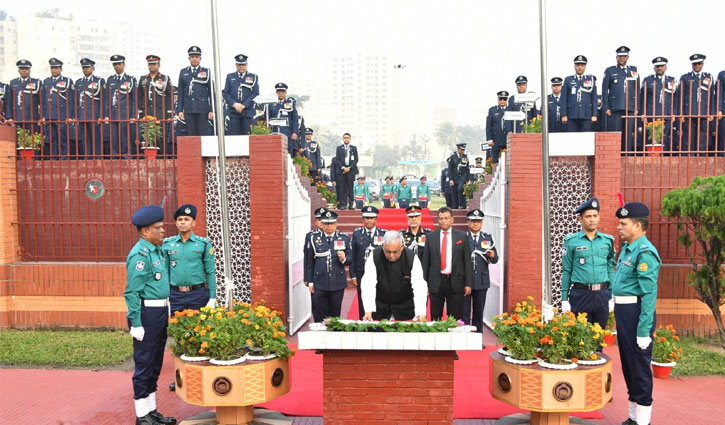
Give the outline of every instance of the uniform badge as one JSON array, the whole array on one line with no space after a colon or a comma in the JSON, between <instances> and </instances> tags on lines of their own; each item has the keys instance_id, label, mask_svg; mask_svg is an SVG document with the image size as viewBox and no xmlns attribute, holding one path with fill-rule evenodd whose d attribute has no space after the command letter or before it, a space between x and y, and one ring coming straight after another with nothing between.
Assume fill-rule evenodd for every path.
<instances>
[{"instance_id":1,"label":"uniform badge","mask_svg":"<svg viewBox=\"0 0 725 425\"><path fill-rule=\"evenodd\" d=\"M188 207L187 208L186 207L184 211L186 214L190 214L191 213L191 209Z\"/></svg>"},{"instance_id":2,"label":"uniform badge","mask_svg":"<svg viewBox=\"0 0 725 425\"><path fill-rule=\"evenodd\" d=\"M345 250L345 242L342 240L338 240L340 239L334 241L334 249L337 250Z\"/></svg>"},{"instance_id":3,"label":"uniform badge","mask_svg":"<svg viewBox=\"0 0 725 425\"><path fill-rule=\"evenodd\" d=\"M628 214L628 210L626 208L622 208L620 212L621 216L626 217Z\"/></svg>"},{"instance_id":4,"label":"uniform badge","mask_svg":"<svg viewBox=\"0 0 725 425\"><path fill-rule=\"evenodd\" d=\"M205 78L207 75L205 71L200 71L198 75L201 78Z\"/></svg>"},{"instance_id":5,"label":"uniform badge","mask_svg":"<svg viewBox=\"0 0 725 425\"><path fill-rule=\"evenodd\" d=\"M156 274L155 272L154 279L158 281L161 280L162 275L161 272L157 272Z\"/></svg>"},{"instance_id":6,"label":"uniform badge","mask_svg":"<svg viewBox=\"0 0 725 425\"><path fill-rule=\"evenodd\" d=\"M245 79L245 83L253 83L253 79L251 77L247 76Z\"/></svg>"},{"instance_id":7,"label":"uniform badge","mask_svg":"<svg viewBox=\"0 0 725 425\"><path fill-rule=\"evenodd\" d=\"M322 243L320 238L316 238L315 240L315 244L317 245L321 245L321 243Z\"/></svg>"},{"instance_id":8,"label":"uniform badge","mask_svg":"<svg viewBox=\"0 0 725 425\"><path fill-rule=\"evenodd\" d=\"M210 247L209 250L209 254L212 255L214 254L214 252L213 248Z\"/></svg>"},{"instance_id":9,"label":"uniform badge","mask_svg":"<svg viewBox=\"0 0 725 425\"><path fill-rule=\"evenodd\" d=\"M597 208L598 206L598 202L596 201L592 201L592 207Z\"/></svg>"},{"instance_id":10,"label":"uniform badge","mask_svg":"<svg viewBox=\"0 0 725 425\"><path fill-rule=\"evenodd\" d=\"M172 250L168 251L169 256L170 255L174 255L179 253L179 251L177 250ZM171 246L174 246L174 244L171 244Z\"/></svg>"},{"instance_id":11,"label":"uniform badge","mask_svg":"<svg viewBox=\"0 0 725 425\"><path fill-rule=\"evenodd\" d=\"M636 70L631 70L630 73L631 73L631 77L633 78L637 78L637 74L638 75Z\"/></svg>"},{"instance_id":12,"label":"uniform badge","mask_svg":"<svg viewBox=\"0 0 725 425\"><path fill-rule=\"evenodd\" d=\"M705 77L704 79L703 77L702 84L705 85L709 85L711 81L709 77Z\"/></svg>"},{"instance_id":13,"label":"uniform badge","mask_svg":"<svg viewBox=\"0 0 725 425\"><path fill-rule=\"evenodd\" d=\"M564 256L568 255L567 254L567 250L566 247L562 247L561 251L561 255Z\"/></svg>"},{"instance_id":14,"label":"uniform badge","mask_svg":"<svg viewBox=\"0 0 725 425\"><path fill-rule=\"evenodd\" d=\"M586 263L586 259L583 257L582 256L579 260L579 262L582 266L583 265Z\"/></svg>"},{"instance_id":15,"label":"uniform badge","mask_svg":"<svg viewBox=\"0 0 725 425\"><path fill-rule=\"evenodd\" d=\"M65 88L66 86L66 84L64 80L61 80L55 85L60 88Z\"/></svg>"},{"instance_id":16,"label":"uniform badge","mask_svg":"<svg viewBox=\"0 0 725 425\"><path fill-rule=\"evenodd\" d=\"M160 265L161 261L160 260L156 260L158 261L153 262L153 266L155 267L159 265Z\"/></svg>"},{"instance_id":17,"label":"uniform badge","mask_svg":"<svg viewBox=\"0 0 725 425\"><path fill-rule=\"evenodd\" d=\"M176 260L172 260L171 263L171 267L176 267Z\"/></svg>"},{"instance_id":18,"label":"uniform badge","mask_svg":"<svg viewBox=\"0 0 725 425\"><path fill-rule=\"evenodd\" d=\"M483 240L481 243L481 247L483 248L487 248L489 245L488 241L487 240Z\"/></svg>"},{"instance_id":19,"label":"uniform badge","mask_svg":"<svg viewBox=\"0 0 725 425\"><path fill-rule=\"evenodd\" d=\"M588 79L583 81L583 87L587 88L591 88L593 84L592 82L593 81Z\"/></svg>"},{"instance_id":20,"label":"uniform badge","mask_svg":"<svg viewBox=\"0 0 725 425\"><path fill-rule=\"evenodd\" d=\"M424 235L419 237L418 238L418 245L423 246L425 245L426 241L426 236Z\"/></svg>"},{"instance_id":21,"label":"uniform badge","mask_svg":"<svg viewBox=\"0 0 725 425\"><path fill-rule=\"evenodd\" d=\"M145 262L141 261L137 261L136 268L137 271L143 271L145 267Z\"/></svg>"},{"instance_id":22,"label":"uniform badge","mask_svg":"<svg viewBox=\"0 0 725 425\"><path fill-rule=\"evenodd\" d=\"M382 245L383 240L383 236L375 236L374 241L374 245Z\"/></svg>"},{"instance_id":23,"label":"uniform badge","mask_svg":"<svg viewBox=\"0 0 725 425\"><path fill-rule=\"evenodd\" d=\"M642 262L639 266L639 271L642 272L646 272L648 269L648 267L646 263Z\"/></svg>"}]
</instances>

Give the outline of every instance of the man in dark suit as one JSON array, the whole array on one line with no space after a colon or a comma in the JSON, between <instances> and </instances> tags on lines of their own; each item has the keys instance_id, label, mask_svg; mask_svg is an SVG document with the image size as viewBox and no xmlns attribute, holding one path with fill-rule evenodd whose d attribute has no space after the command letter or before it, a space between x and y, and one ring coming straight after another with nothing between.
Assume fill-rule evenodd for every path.
<instances>
[{"instance_id":1,"label":"man in dark suit","mask_svg":"<svg viewBox=\"0 0 725 425\"><path fill-rule=\"evenodd\" d=\"M439 228L426 235L426 248L423 255L422 262L424 277L427 282L430 295L430 311L432 320L441 320L445 302L447 314L458 319L462 318L462 308L463 296L470 295L473 281L471 255L471 250L466 233L452 228L453 222L452 210L447 207L441 207L438 211L438 218Z\"/></svg>"},{"instance_id":2,"label":"man in dark suit","mask_svg":"<svg viewBox=\"0 0 725 425\"><path fill-rule=\"evenodd\" d=\"M343 144L337 147L335 156L340 167L339 172L339 184L338 209L354 209L353 200L353 185L355 181L355 177L358 173L357 163L359 159L356 146L350 144L351 136L348 132L343 135Z\"/></svg>"}]
</instances>

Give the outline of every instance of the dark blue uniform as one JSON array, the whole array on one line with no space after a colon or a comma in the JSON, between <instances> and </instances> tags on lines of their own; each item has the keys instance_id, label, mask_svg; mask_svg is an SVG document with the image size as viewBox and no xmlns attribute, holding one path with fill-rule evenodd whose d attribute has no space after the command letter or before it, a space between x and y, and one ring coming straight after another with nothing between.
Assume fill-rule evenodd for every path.
<instances>
[{"instance_id":1,"label":"dark blue uniform","mask_svg":"<svg viewBox=\"0 0 725 425\"><path fill-rule=\"evenodd\" d=\"M135 144L136 134L136 125L129 122L131 118L137 118L137 107L136 96L137 80L132 76L125 73L110 75L107 80L107 100L106 105L107 111L105 116L110 118L110 131L111 151L115 156L122 155L133 155L137 154L137 148Z\"/></svg>"},{"instance_id":2,"label":"dark blue uniform","mask_svg":"<svg viewBox=\"0 0 725 425\"><path fill-rule=\"evenodd\" d=\"M319 147L318 142L312 140L307 143L306 155L308 159L309 158L313 165L310 168L310 176L313 180L313 181L317 180L323 166L323 161Z\"/></svg>"},{"instance_id":3,"label":"dark blue uniform","mask_svg":"<svg viewBox=\"0 0 725 425\"><path fill-rule=\"evenodd\" d=\"M605 131L622 131L622 151L635 151L635 143L634 130L635 118L629 118L625 126L623 115L633 115L637 107L637 99L640 81L637 67L626 65L622 67L618 66L611 66L605 70L604 78L602 84L602 110L606 113L607 109L611 111L611 115L605 117ZM641 145L636 149L641 152Z\"/></svg>"},{"instance_id":4,"label":"dark blue uniform","mask_svg":"<svg viewBox=\"0 0 725 425\"><path fill-rule=\"evenodd\" d=\"M292 134L297 134L299 130L299 118L296 106L296 101L292 98L285 98L285 99L269 105L269 114L270 120L275 119L279 119L284 121L284 125L273 126L271 131L283 134L287 137L288 143L288 151L291 156L295 155L297 142L292 139Z\"/></svg>"},{"instance_id":5,"label":"dark blue uniform","mask_svg":"<svg viewBox=\"0 0 725 425\"><path fill-rule=\"evenodd\" d=\"M363 306L361 294L361 285L365 267L365 261L374 248L382 245L382 239L386 231L385 229L376 228L371 232L364 227L359 227L353 232L351 241L352 247L352 254L349 267L350 277L357 279L357 290L359 314L359 318L361 321L365 311Z\"/></svg>"},{"instance_id":6,"label":"dark blue uniform","mask_svg":"<svg viewBox=\"0 0 725 425\"><path fill-rule=\"evenodd\" d=\"M236 72L227 75L225 85L222 94L228 108L228 113L229 121L227 125L227 134L234 135L246 135L250 134L253 118L255 114L254 100L259 94L259 86L258 77L254 74L247 72L243 74ZM240 114L233 107L233 103L238 103L243 104L244 108Z\"/></svg>"},{"instance_id":7,"label":"dark blue uniform","mask_svg":"<svg viewBox=\"0 0 725 425\"><path fill-rule=\"evenodd\" d=\"M507 106L506 110L511 111L522 111L526 113L526 120L515 121L511 121L511 131L515 133L523 133L523 128L526 122L529 122L538 115L538 110L535 103L516 103L515 98L516 94L509 97ZM529 107L528 111L525 110Z\"/></svg>"},{"instance_id":8,"label":"dark blue uniform","mask_svg":"<svg viewBox=\"0 0 725 425\"><path fill-rule=\"evenodd\" d=\"M85 155L89 157L94 157L99 158L104 152L103 147L102 128L101 121L105 116L104 102L106 101L106 83L104 79L93 75L89 77L80 78L75 82L77 96L76 129L74 133L78 144L77 154L81 156ZM75 146L71 146L71 152L73 152Z\"/></svg>"},{"instance_id":9,"label":"dark blue uniform","mask_svg":"<svg viewBox=\"0 0 725 425\"><path fill-rule=\"evenodd\" d=\"M180 70L178 85L178 101L175 109L177 114L183 112L187 127L187 135L192 136L196 136L207 135L207 125L208 115L212 110L212 81L209 69L199 66L194 68L190 66Z\"/></svg>"},{"instance_id":10,"label":"dark blue uniform","mask_svg":"<svg viewBox=\"0 0 725 425\"><path fill-rule=\"evenodd\" d=\"M672 139L671 135L672 121L672 116L674 108L675 94L677 87L677 83L675 78L667 75L660 76L653 74L648 76L643 80L639 98L639 110L643 117L643 137L647 137L647 144L653 143L651 136L646 136L646 124L655 120L664 120L663 141L655 141L655 143L663 143L663 147L664 151L669 151L678 146L671 146Z\"/></svg>"},{"instance_id":11,"label":"dark blue uniform","mask_svg":"<svg viewBox=\"0 0 725 425\"><path fill-rule=\"evenodd\" d=\"M138 84L138 107L140 111L140 117L152 116L161 121L162 131L161 140L156 140L156 146L160 148L159 153L167 155L174 155L175 151L173 143L173 119L174 115L173 100L173 85L169 76L163 74L159 72L154 76L148 74L140 78ZM145 136L141 129L140 133L143 139Z\"/></svg>"},{"instance_id":12,"label":"dark blue uniform","mask_svg":"<svg viewBox=\"0 0 725 425\"><path fill-rule=\"evenodd\" d=\"M448 157L448 176L454 183L452 196L453 202L453 208L466 208L467 201L463 192L464 187L470 178L470 174L468 158L466 154L458 154L457 152Z\"/></svg>"},{"instance_id":13,"label":"dark blue uniform","mask_svg":"<svg viewBox=\"0 0 725 425\"><path fill-rule=\"evenodd\" d=\"M704 72L697 73L693 71L682 75L675 97L675 115L684 115L679 127L681 140L680 151L691 151L695 154L707 152L710 142L710 132L714 130L714 121L708 122L707 114L715 114L716 104L714 93L715 80L710 73Z\"/></svg>"},{"instance_id":14,"label":"dark blue uniform","mask_svg":"<svg viewBox=\"0 0 725 425\"><path fill-rule=\"evenodd\" d=\"M333 235L329 236L323 232L311 235L310 239L305 246L305 257L313 259L310 264L305 264L304 281L313 283L314 290L312 297L312 303L313 315L315 322L319 322L328 317L340 317L341 307L344 291L347 286L347 278L344 266L350 263L352 254L349 237L337 230ZM345 263L340 262L335 245L345 250Z\"/></svg>"},{"instance_id":15,"label":"dark blue uniform","mask_svg":"<svg viewBox=\"0 0 725 425\"><path fill-rule=\"evenodd\" d=\"M592 123L591 118L597 116L597 100L596 77L586 74L580 76L576 75L568 76L564 81L562 91L561 113L562 117L568 117L567 128L569 132L587 132L592 130Z\"/></svg>"},{"instance_id":16,"label":"dark blue uniform","mask_svg":"<svg viewBox=\"0 0 725 425\"><path fill-rule=\"evenodd\" d=\"M441 185L441 190L445 198L446 206L450 208L454 208L453 199L453 189L449 183L450 180L448 174L448 168L444 168L441 173L441 179L440 183Z\"/></svg>"},{"instance_id":17,"label":"dark blue uniform","mask_svg":"<svg viewBox=\"0 0 725 425\"><path fill-rule=\"evenodd\" d=\"M488 266L498 262L498 256L492 236L482 231L475 237L469 230L467 233L469 245L471 249L471 259L473 266L473 277L474 283L472 289L471 294L463 298L463 320L466 325L473 324L476 328L477 332L481 333L483 329L483 313L485 305L487 291L490 286L490 280ZM493 259L488 256L489 250L494 252Z\"/></svg>"},{"instance_id":18,"label":"dark blue uniform","mask_svg":"<svg viewBox=\"0 0 725 425\"><path fill-rule=\"evenodd\" d=\"M42 82L36 78L29 77L25 79L18 78L11 80L7 87L5 107L6 113L6 119L13 119L18 127L37 132L39 131L37 123L40 118L41 104L41 94Z\"/></svg>"},{"instance_id":19,"label":"dark blue uniform","mask_svg":"<svg viewBox=\"0 0 725 425\"><path fill-rule=\"evenodd\" d=\"M45 129L44 153L65 159L68 153L68 125L67 120L75 117L75 87L73 82L70 78L62 76L55 77L48 77L43 81L42 94L42 104L43 116L46 120Z\"/></svg>"},{"instance_id":20,"label":"dark blue uniform","mask_svg":"<svg viewBox=\"0 0 725 425\"><path fill-rule=\"evenodd\" d=\"M716 86L717 94L716 111L725 114L725 71L722 71L718 74ZM718 151L717 156L721 156L725 155L725 117L719 119L716 149Z\"/></svg>"},{"instance_id":21,"label":"dark blue uniform","mask_svg":"<svg viewBox=\"0 0 725 425\"><path fill-rule=\"evenodd\" d=\"M486 121L486 140L492 140L494 144L491 150L491 157L494 164L498 163L500 151L506 148L507 138L507 134L512 131L513 126L512 121L505 121L504 118L505 108L498 106L494 106L489 109Z\"/></svg>"},{"instance_id":22,"label":"dark blue uniform","mask_svg":"<svg viewBox=\"0 0 725 425\"><path fill-rule=\"evenodd\" d=\"M567 125L561 121L563 96L561 92L558 97L553 94L549 94L547 99L548 111L548 129L550 133L563 132L567 132Z\"/></svg>"},{"instance_id":23,"label":"dark blue uniform","mask_svg":"<svg viewBox=\"0 0 725 425\"><path fill-rule=\"evenodd\" d=\"M6 98L8 95L8 85L2 82L0 82L0 123L4 123L5 119L5 104L7 99Z\"/></svg>"}]
</instances>

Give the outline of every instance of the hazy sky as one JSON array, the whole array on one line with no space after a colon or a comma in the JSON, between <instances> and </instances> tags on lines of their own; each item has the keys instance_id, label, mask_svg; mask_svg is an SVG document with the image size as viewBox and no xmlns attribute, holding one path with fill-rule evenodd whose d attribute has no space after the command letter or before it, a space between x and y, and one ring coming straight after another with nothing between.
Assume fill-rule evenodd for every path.
<instances>
[{"instance_id":1,"label":"hazy sky","mask_svg":"<svg viewBox=\"0 0 725 425\"><path fill-rule=\"evenodd\" d=\"M529 77L529 90L540 91L538 20L538 2L534 0L360 1L241 1L219 0L222 73L233 72L233 56L240 52L250 56L249 70L260 75L262 93L272 93L274 84L279 81L291 82L290 92L315 96L314 88L324 84L321 71L329 58L336 55L380 52L397 58L406 68L401 71L401 94L404 108L407 100L425 107L455 107L460 124L485 124L485 110L495 103L497 90L515 91L514 78L521 73ZM677 77L690 70L688 56L694 52L708 55L704 69L716 75L725 67L725 52L719 37L725 7L718 1L687 2L614 0L600 1L550 0L548 4L548 50L549 78L573 74L573 57L582 53L590 59L587 72L596 75L601 82L603 70L615 62L615 49L623 43L631 48L630 64L638 66L643 77L652 72L651 59L661 54L670 60L668 73ZM61 11L98 19L133 20L138 25L158 25L167 35L160 41L157 53L162 57L162 69L176 79L179 68L187 64L186 49L194 43L204 50L203 65L212 65L209 1L146 1L135 0L118 2L68 0L61 3ZM12 15L28 13L28 4L6 2L2 7ZM144 58L127 58L129 71L138 76L145 68ZM58 1L34 0L31 7L36 11L58 7Z\"/></svg>"}]
</instances>

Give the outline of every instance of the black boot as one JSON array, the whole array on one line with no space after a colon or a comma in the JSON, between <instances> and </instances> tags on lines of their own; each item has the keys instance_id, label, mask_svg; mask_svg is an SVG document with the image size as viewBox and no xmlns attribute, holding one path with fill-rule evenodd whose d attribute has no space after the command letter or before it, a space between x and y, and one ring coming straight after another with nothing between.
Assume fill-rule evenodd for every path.
<instances>
[{"instance_id":1,"label":"black boot","mask_svg":"<svg viewBox=\"0 0 725 425\"><path fill-rule=\"evenodd\" d=\"M165 425L176 425L177 421L176 418L172 417L164 417L161 413L156 410L153 410L153 411L149 413L157 422L157 423Z\"/></svg>"},{"instance_id":2,"label":"black boot","mask_svg":"<svg viewBox=\"0 0 725 425\"><path fill-rule=\"evenodd\" d=\"M175 391L175 382L172 382L169 386L169 390L171 391Z\"/></svg>"},{"instance_id":3,"label":"black boot","mask_svg":"<svg viewBox=\"0 0 725 425\"><path fill-rule=\"evenodd\" d=\"M137 417L136 420L135 425L161 425L152 414L153 413L148 413L148 414L142 417Z\"/></svg>"}]
</instances>

